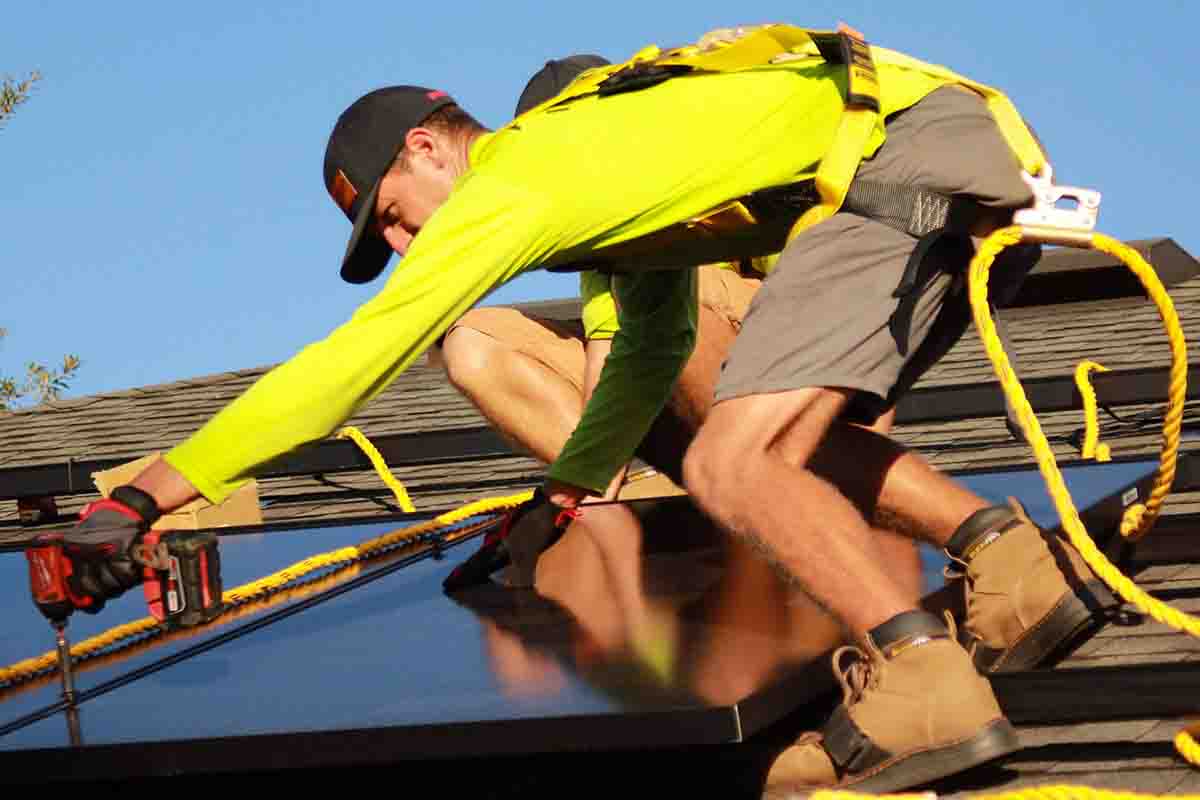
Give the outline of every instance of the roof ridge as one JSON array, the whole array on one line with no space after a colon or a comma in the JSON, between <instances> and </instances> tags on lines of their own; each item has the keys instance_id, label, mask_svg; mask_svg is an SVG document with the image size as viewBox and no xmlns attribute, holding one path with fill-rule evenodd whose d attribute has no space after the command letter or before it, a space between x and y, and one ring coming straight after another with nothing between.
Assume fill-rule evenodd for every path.
<instances>
[{"instance_id":1,"label":"roof ridge","mask_svg":"<svg viewBox=\"0 0 1200 800\"><path fill-rule=\"evenodd\" d=\"M29 408L0 412L0 420L10 416L26 416L35 414L73 411L102 401L135 397L150 393L155 393L174 388L191 387L203 385L216 385L231 380L239 379L256 374L264 374L277 364L271 364L263 366L228 371L202 376L197 376L156 384L150 384L126 389L102 392L75 398L48 401Z\"/></svg>"},{"instance_id":2,"label":"roof ridge","mask_svg":"<svg viewBox=\"0 0 1200 800\"><path fill-rule=\"evenodd\" d=\"M174 389L219 385L225 382L240 379L257 374L264 374L282 362L173 380L165 382L97 393L74 398L54 400L31 407L9 411L0 410L0 423L8 418L75 411L104 401L136 398L149 394L155 394ZM571 303L578 304L582 300L576 296L506 304L519 309L532 311L558 308ZM412 364L410 370L420 365Z\"/></svg>"}]
</instances>

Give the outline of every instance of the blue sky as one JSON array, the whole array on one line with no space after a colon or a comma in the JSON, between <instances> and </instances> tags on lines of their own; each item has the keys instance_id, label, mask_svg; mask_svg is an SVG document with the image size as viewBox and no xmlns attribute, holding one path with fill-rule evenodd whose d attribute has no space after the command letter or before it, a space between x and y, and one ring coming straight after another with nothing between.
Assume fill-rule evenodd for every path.
<instances>
[{"instance_id":1,"label":"blue sky","mask_svg":"<svg viewBox=\"0 0 1200 800\"><path fill-rule=\"evenodd\" d=\"M325 194L319 171L327 136L338 114L359 95L385 84L418 83L446 89L488 126L504 124L526 79L549 57L592 51L617 61L648 43L680 44L719 26L775 21L827 28L844 19L875 42L945 65L1007 91L1047 144L1060 182L1095 187L1104 193L1099 229L1122 239L1169 236L1200 256L1193 204L1200 178L1193 123L1200 81L1182 35L1200 24L1200 6L1183 2L1012 2L1005 4L960 2L658 2L610 0L601 3L475 2L428 6L363 1L278 3L21 2L6 10L0 38L0 73L17 79L35 69L44 74L35 95L0 131L0 157L5 189L0 195L0 326L10 330L0 345L0 374L17 374L27 360L56 361L65 352L77 353L84 362L70 397L279 362L341 323L384 282L354 288L336 276L350 226ZM490 303L573 295L575 278L538 273L521 278L487 298Z\"/></svg>"}]
</instances>

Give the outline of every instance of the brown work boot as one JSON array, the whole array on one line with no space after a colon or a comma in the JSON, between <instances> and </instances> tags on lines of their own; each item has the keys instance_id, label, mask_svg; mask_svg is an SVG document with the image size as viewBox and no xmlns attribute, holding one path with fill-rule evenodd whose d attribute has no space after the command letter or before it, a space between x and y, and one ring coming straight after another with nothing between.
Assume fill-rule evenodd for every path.
<instances>
[{"instance_id":1,"label":"brown work boot","mask_svg":"<svg viewBox=\"0 0 1200 800\"><path fill-rule=\"evenodd\" d=\"M777 757L767 775L763 798L779 798L823 788L886 792L914 787L1004 756L1018 748L1017 734L1001 712L988 681L979 674L955 636L936 616L920 610L901 614L870 632L860 647L839 647L832 660L843 689L844 699L820 732L807 732Z\"/></svg>"},{"instance_id":2,"label":"brown work boot","mask_svg":"<svg viewBox=\"0 0 1200 800\"><path fill-rule=\"evenodd\" d=\"M1040 530L1027 516L1017 502L1010 498L1010 506L994 506L971 515L957 530L945 548L953 563L946 572L947 578L964 580L966 615L962 639L980 671L993 673L1035 668L1053 658L1080 635L1099 624L1104 609L1114 604L1113 595L1062 534Z\"/></svg>"}]
</instances>

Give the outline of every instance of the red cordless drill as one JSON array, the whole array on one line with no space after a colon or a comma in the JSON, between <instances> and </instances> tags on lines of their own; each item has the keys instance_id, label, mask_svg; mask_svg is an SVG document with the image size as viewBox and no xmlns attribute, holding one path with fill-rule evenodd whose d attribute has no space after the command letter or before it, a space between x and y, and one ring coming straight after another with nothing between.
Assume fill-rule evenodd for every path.
<instances>
[{"instance_id":1,"label":"red cordless drill","mask_svg":"<svg viewBox=\"0 0 1200 800\"><path fill-rule=\"evenodd\" d=\"M62 626L74 610L97 613L108 600L141 582L151 615L169 628L190 627L213 620L223 611L221 572L216 536L209 532L149 530L160 514L150 495L125 485L114 490L111 497L87 505L81 513L79 524L69 532L44 534L36 538L27 552L33 598L40 611L57 627Z\"/></svg>"},{"instance_id":2,"label":"red cordless drill","mask_svg":"<svg viewBox=\"0 0 1200 800\"><path fill-rule=\"evenodd\" d=\"M90 504L81 511L79 523L68 532L39 535L26 551L33 601L55 630L64 697L73 713L76 699L70 650L66 634L67 620L76 609L97 614L108 601L141 582L151 615L168 628L188 627L208 622L220 615L223 605L219 555L215 535L207 532L162 532L149 530L161 514L152 496L134 487L124 486L116 488L110 497ZM77 716L67 715L73 743L81 743Z\"/></svg>"}]
</instances>

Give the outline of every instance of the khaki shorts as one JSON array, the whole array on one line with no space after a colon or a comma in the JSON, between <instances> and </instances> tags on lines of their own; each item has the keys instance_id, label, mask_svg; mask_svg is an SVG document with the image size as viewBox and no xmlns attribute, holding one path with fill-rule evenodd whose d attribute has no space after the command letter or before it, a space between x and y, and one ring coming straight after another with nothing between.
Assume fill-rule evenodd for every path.
<instances>
[{"instance_id":1,"label":"khaki shorts","mask_svg":"<svg viewBox=\"0 0 1200 800\"><path fill-rule=\"evenodd\" d=\"M462 327L480 332L505 343L513 349L543 364L582 392L586 359L584 349L584 330L580 320L561 321L531 316L512 308L496 306L472 309L455 322L446 333ZM739 330L752 300L762 281L755 278L745 278L730 270L708 266L698 269L698 303L714 311L735 330Z\"/></svg>"},{"instance_id":2,"label":"khaki shorts","mask_svg":"<svg viewBox=\"0 0 1200 800\"><path fill-rule=\"evenodd\" d=\"M582 395L586 360L583 324L579 321L560 321L530 316L509 307L480 307L468 312L452 325L447 334L457 328L472 329L504 343L509 347L542 364L576 388ZM753 298L762 283L761 279L744 277L728 269L706 266L698 269L698 303L712 311L735 331L739 330ZM695 432L669 405L656 420L638 452L638 456L681 485L682 481L682 457ZM698 341L715 335L707 329L706 317L702 316L698 332Z\"/></svg>"},{"instance_id":3,"label":"khaki shorts","mask_svg":"<svg viewBox=\"0 0 1200 800\"><path fill-rule=\"evenodd\" d=\"M928 256L942 271L927 284L916 303L905 351L893 336L889 322L900 301L893 296L917 239L884 224L847 212L840 212L794 238L755 297L724 366L715 394L716 402L749 395L780 392L809 387L840 387L858 390L847 411L848 420L871 424L955 344L970 322L960 254L936 249ZM945 193L970 195L988 206L1004 209L1028 205L1033 195L1020 178L1019 166L980 98L958 89L942 88L887 122L888 139L875 157L859 166L858 177L882 182L911 183ZM992 268L992 297L1000 304L1012 296L1041 253L1037 246L1024 246L1005 251Z\"/></svg>"}]
</instances>

